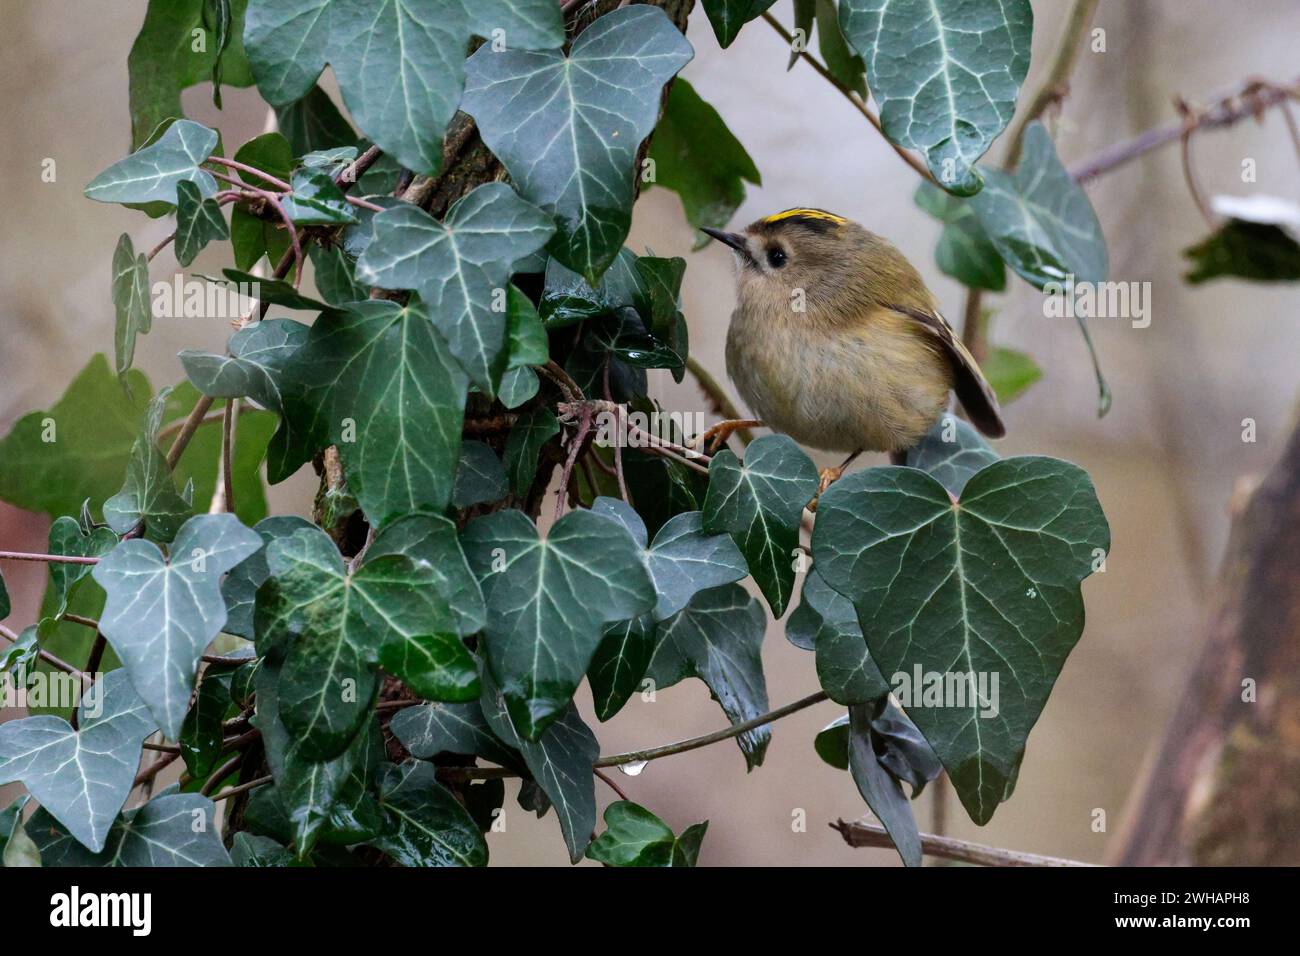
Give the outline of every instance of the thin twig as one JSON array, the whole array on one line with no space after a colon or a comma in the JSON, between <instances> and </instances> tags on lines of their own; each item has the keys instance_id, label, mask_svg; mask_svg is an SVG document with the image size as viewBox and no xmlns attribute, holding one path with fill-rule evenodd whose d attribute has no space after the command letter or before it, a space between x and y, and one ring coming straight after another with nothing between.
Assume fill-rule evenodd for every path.
<instances>
[{"instance_id":1,"label":"thin twig","mask_svg":"<svg viewBox=\"0 0 1300 956\"><path fill-rule=\"evenodd\" d=\"M240 766L245 755L241 752L230 758L209 776L200 790L200 795L209 796L220 784L224 780Z\"/></svg>"},{"instance_id":2,"label":"thin twig","mask_svg":"<svg viewBox=\"0 0 1300 956\"><path fill-rule=\"evenodd\" d=\"M153 780L156 775L180 757L179 748L177 752L165 754L147 768L138 773L133 782L133 788Z\"/></svg>"},{"instance_id":3,"label":"thin twig","mask_svg":"<svg viewBox=\"0 0 1300 956\"><path fill-rule=\"evenodd\" d=\"M999 848L922 832L920 838L923 852L930 855L979 865L1005 867L1090 867L1095 865L1079 861ZM846 822L841 819L827 825L841 834L847 844L854 847L893 848L895 844L884 828L876 824L861 822Z\"/></svg>"},{"instance_id":4,"label":"thin twig","mask_svg":"<svg viewBox=\"0 0 1300 956\"><path fill-rule=\"evenodd\" d=\"M68 555L62 555L8 551L0 551L0 560L7 560L92 565L98 563L99 557L91 557Z\"/></svg>"},{"instance_id":5,"label":"thin twig","mask_svg":"<svg viewBox=\"0 0 1300 956\"><path fill-rule=\"evenodd\" d=\"M174 470L177 463L199 427L204 421L207 414L214 402L214 398L203 394L197 401L181 427L166 456L168 468Z\"/></svg>"},{"instance_id":6,"label":"thin twig","mask_svg":"<svg viewBox=\"0 0 1300 956\"><path fill-rule=\"evenodd\" d=\"M47 651L38 648L38 657L58 670L79 678L86 687L93 686L93 678L87 673ZM21 637L5 625L0 625L0 637L12 643L16 643Z\"/></svg>"},{"instance_id":7,"label":"thin twig","mask_svg":"<svg viewBox=\"0 0 1300 956\"><path fill-rule=\"evenodd\" d=\"M218 802L239 794L244 793L268 784L272 783L274 778L270 775L266 775L228 789L213 797L212 798L213 802Z\"/></svg>"},{"instance_id":8,"label":"thin twig","mask_svg":"<svg viewBox=\"0 0 1300 956\"><path fill-rule=\"evenodd\" d=\"M233 513L235 509L233 486L233 446L235 438L235 422L240 399L232 398L227 400L223 413L221 453L221 466L223 497L221 510L227 513Z\"/></svg>"},{"instance_id":9,"label":"thin twig","mask_svg":"<svg viewBox=\"0 0 1300 956\"><path fill-rule=\"evenodd\" d=\"M611 788L619 797L622 801L629 801L629 798L622 788L608 775L599 769L593 768L593 774Z\"/></svg>"}]
</instances>

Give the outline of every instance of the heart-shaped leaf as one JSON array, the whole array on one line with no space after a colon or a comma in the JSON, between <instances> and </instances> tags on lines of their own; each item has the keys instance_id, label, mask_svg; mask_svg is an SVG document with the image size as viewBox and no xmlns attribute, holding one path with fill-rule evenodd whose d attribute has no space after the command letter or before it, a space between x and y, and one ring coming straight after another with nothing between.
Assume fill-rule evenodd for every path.
<instances>
[{"instance_id":1,"label":"heart-shaped leaf","mask_svg":"<svg viewBox=\"0 0 1300 956\"><path fill-rule=\"evenodd\" d=\"M182 181L193 181L204 199L211 196L217 191L216 179L199 165L212 155L219 138L217 132L192 121L182 119L173 123L158 140L114 164L94 178L85 188L85 195L92 200L113 203L144 203L156 201L172 204L177 203L177 184Z\"/></svg>"},{"instance_id":2,"label":"heart-shaped leaf","mask_svg":"<svg viewBox=\"0 0 1300 956\"><path fill-rule=\"evenodd\" d=\"M545 538L540 538L535 524L519 511L504 511L473 519L466 529L462 541L487 603L487 620L484 631L488 664L503 692L513 724L526 739L535 741L568 704L601 639L604 624L648 611L655 603L656 593L639 548L629 532L614 520L588 511L573 511L556 522Z\"/></svg>"},{"instance_id":3,"label":"heart-shaped leaf","mask_svg":"<svg viewBox=\"0 0 1300 956\"><path fill-rule=\"evenodd\" d=\"M58 827L44 805L33 817L29 825L33 840L39 848L42 867L134 867L231 866L231 859L222 843L214 802L206 797L193 793L171 793L159 796L142 806L125 812L113 825L101 850L89 851L75 837Z\"/></svg>"},{"instance_id":4,"label":"heart-shaped leaf","mask_svg":"<svg viewBox=\"0 0 1300 956\"><path fill-rule=\"evenodd\" d=\"M767 621L759 602L738 585L733 584L701 592L679 613L658 626L658 643L647 674L659 690L692 676L704 681L732 724L742 723L768 711L768 699L762 667L761 648ZM771 735L770 726L763 725L736 737L750 770L761 764Z\"/></svg>"},{"instance_id":5,"label":"heart-shaped leaf","mask_svg":"<svg viewBox=\"0 0 1300 956\"><path fill-rule=\"evenodd\" d=\"M440 512L450 500L458 458L467 380L421 306L373 299L321 314L303 346L292 356L279 380L284 412L281 425L268 451L268 475L273 482L287 478L319 448L335 443L343 462L350 490L375 526L416 511Z\"/></svg>"},{"instance_id":6,"label":"heart-shaped leaf","mask_svg":"<svg viewBox=\"0 0 1300 956\"><path fill-rule=\"evenodd\" d=\"M822 498L811 545L819 575L853 602L873 660L898 694L894 676L936 674L955 691L935 707L918 686L902 703L943 762L965 807L977 823L985 823L1011 791L1027 737L1067 656L1082 632L1084 615L1080 584L1099 564L1109 546L1109 529L1087 474L1072 464L1049 458L1027 457L995 461L967 481L958 504L935 478L911 468L874 468L842 478Z\"/></svg>"},{"instance_id":7,"label":"heart-shaped leaf","mask_svg":"<svg viewBox=\"0 0 1300 956\"><path fill-rule=\"evenodd\" d=\"M630 226L634 164L639 146L655 127L663 86L692 58L694 50L661 9L649 6L629 6L612 11L592 23L574 41L567 57L561 52L494 51L489 44L479 49L466 63L467 81L461 108L474 117L485 142L506 167L524 197L555 217L559 231L549 248L556 257L594 284L618 254Z\"/></svg>"},{"instance_id":8,"label":"heart-shaped leaf","mask_svg":"<svg viewBox=\"0 0 1300 956\"><path fill-rule=\"evenodd\" d=\"M998 455L992 450L973 426L952 414L945 414L931 427L918 443L907 451L906 465L926 472L936 479L954 496L960 496L966 483L972 476L998 459Z\"/></svg>"},{"instance_id":9,"label":"heart-shaped leaf","mask_svg":"<svg viewBox=\"0 0 1300 956\"><path fill-rule=\"evenodd\" d=\"M434 766L412 758L399 766L384 765L379 780L379 799L386 822L384 833L367 842L391 856L400 864L414 867L485 866L488 858L487 845L476 823L454 795L437 781Z\"/></svg>"},{"instance_id":10,"label":"heart-shaped leaf","mask_svg":"<svg viewBox=\"0 0 1300 956\"><path fill-rule=\"evenodd\" d=\"M542 0L455 0L434 5L395 0L249 0L244 37L248 58L262 96L274 106L285 106L310 92L327 61L332 66L348 109L366 134L409 169L431 173L440 167L442 135L460 100L466 52L471 34L489 37L500 28L512 47L559 47L565 40L558 5Z\"/></svg>"},{"instance_id":11,"label":"heart-shaped leaf","mask_svg":"<svg viewBox=\"0 0 1300 956\"><path fill-rule=\"evenodd\" d=\"M177 223L174 243L178 262L184 266L189 266L206 245L213 240L224 240L229 238L229 230L216 199L203 199L197 186L193 181L185 180L177 183Z\"/></svg>"},{"instance_id":12,"label":"heart-shaped leaf","mask_svg":"<svg viewBox=\"0 0 1300 956\"><path fill-rule=\"evenodd\" d=\"M280 412L282 408L281 384L286 367L308 338L309 327L290 319L272 319L253 323L235 332L229 340L227 355L221 355L195 350L184 350L177 354L190 381L205 395L224 398L248 397L271 411Z\"/></svg>"},{"instance_id":13,"label":"heart-shaped leaf","mask_svg":"<svg viewBox=\"0 0 1300 956\"><path fill-rule=\"evenodd\" d=\"M973 166L1011 120L1019 90L1029 68L1033 15L1029 0L840 0L840 24L849 43L863 58L867 67L867 84L879 107L883 131L896 145L923 151L932 174L945 189L958 195L974 195L982 183Z\"/></svg>"},{"instance_id":14,"label":"heart-shaped leaf","mask_svg":"<svg viewBox=\"0 0 1300 956\"><path fill-rule=\"evenodd\" d=\"M224 631L250 641L254 640L254 611L257 591L270 574L266 559L265 546L247 558L228 573L220 588L228 611ZM299 530L313 527L311 522L297 516L283 515L264 519L253 526L265 545L278 537L287 537Z\"/></svg>"},{"instance_id":15,"label":"heart-shaped leaf","mask_svg":"<svg viewBox=\"0 0 1300 956\"><path fill-rule=\"evenodd\" d=\"M111 550L118 540L117 536L111 529L102 526L92 527L88 531L75 519L69 516L61 516L52 523L49 534L48 549L51 554L81 557L99 557ZM66 611L69 597L73 587L92 570L90 565L73 563L56 562L50 564L51 587L54 603L54 616L59 617Z\"/></svg>"},{"instance_id":16,"label":"heart-shaped leaf","mask_svg":"<svg viewBox=\"0 0 1300 956\"><path fill-rule=\"evenodd\" d=\"M143 520L146 536L157 541L169 542L192 512L190 496L177 493L172 471L155 441L162 422L170 389L163 389L150 403L144 414L140 430L132 449L122 490L105 502L103 508L105 520L111 529L120 535L131 531Z\"/></svg>"},{"instance_id":17,"label":"heart-shaped leaf","mask_svg":"<svg viewBox=\"0 0 1300 956\"><path fill-rule=\"evenodd\" d=\"M0 723L0 783L21 781L31 795L81 843L97 854L103 849L112 824L131 791L145 738L157 728L142 700L137 696L124 672L114 671L101 678L84 696L79 711L79 730L74 730L65 719L51 716L37 716Z\"/></svg>"},{"instance_id":18,"label":"heart-shaped leaf","mask_svg":"<svg viewBox=\"0 0 1300 956\"><path fill-rule=\"evenodd\" d=\"M768 435L754 441L747 448L743 462L725 448L711 460L708 489L703 508L703 528L710 533L730 532L745 558L750 571L777 619L783 614L793 590L799 529L803 509L817 492L818 474L814 464L787 435Z\"/></svg>"},{"instance_id":19,"label":"heart-shaped leaf","mask_svg":"<svg viewBox=\"0 0 1300 956\"><path fill-rule=\"evenodd\" d=\"M152 322L148 262L144 254L136 255L130 236L125 233L119 239L112 261L112 298L116 315L115 328L115 346L116 370L120 376L131 366L134 355L136 336L149 333Z\"/></svg>"},{"instance_id":20,"label":"heart-shaped leaf","mask_svg":"<svg viewBox=\"0 0 1300 956\"><path fill-rule=\"evenodd\" d=\"M491 447L482 442L470 440L462 442L452 496L452 504L457 508L467 508L479 503L496 501L506 496L509 490L505 471L501 460Z\"/></svg>"},{"instance_id":21,"label":"heart-shaped leaf","mask_svg":"<svg viewBox=\"0 0 1300 956\"><path fill-rule=\"evenodd\" d=\"M587 857L612 867L653 867L694 866L698 855L699 845L707 829L708 821L687 828L679 839L668 826L651 812L633 802L620 800L609 805L604 812L605 830L586 850Z\"/></svg>"},{"instance_id":22,"label":"heart-shaped leaf","mask_svg":"<svg viewBox=\"0 0 1300 956\"><path fill-rule=\"evenodd\" d=\"M549 218L503 183L489 183L477 188L451 207L442 223L415 206L405 203L373 217L373 237L357 261L357 276L364 284L391 289L416 289L455 356L475 384L491 393L504 372L509 278L515 263L543 247L555 230Z\"/></svg>"},{"instance_id":23,"label":"heart-shaped leaf","mask_svg":"<svg viewBox=\"0 0 1300 956\"><path fill-rule=\"evenodd\" d=\"M221 576L263 546L258 534L242 526L232 514L196 515L182 526L167 557L151 542L135 539L121 542L97 564L91 574L108 595L99 630L113 647L157 723L169 738L177 739L187 711L200 656L226 623L226 608L220 592Z\"/></svg>"}]
</instances>

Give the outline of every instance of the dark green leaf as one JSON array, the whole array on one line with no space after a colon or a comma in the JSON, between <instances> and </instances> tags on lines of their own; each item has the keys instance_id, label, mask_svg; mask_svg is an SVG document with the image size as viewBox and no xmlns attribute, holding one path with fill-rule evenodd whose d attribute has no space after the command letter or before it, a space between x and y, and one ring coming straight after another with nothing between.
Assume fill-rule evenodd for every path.
<instances>
[{"instance_id":1,"label":"dark green leaf","mask_svg":"<svg viewBox=\"0 0 1300 956\"><path fill-rule=\"evenodd\" d=\"M31 834L40 851L42 865L48 867L133 867L230 866L232 861L222 843L215 805L207 797L190 793L171 793L158 796L141 807L127 811L113 825L102 848L89 850L72 835L61 831L44 805L31 820Z\"/></svg>"},{"instance_id":2,"label":"dark green leaf","mask_svg":"<svg viewBox=\"0 0 1300 956\"><path fill-rule=\"evenodd\" d=\"M1217 278L1236 278L1267 282L1300 280L1300 243L1283 228L1275 224L1254 222L1234 218L1229 220L1214 233L1200 242L1184 250L1183 254L1190 262L1191 268L1184 278L1189 284L1197 284Z\"/></svg>"},{"instance_id":3,"label":"dark green leaf","mask_svg":"<svg viewBox=\"0 0 1300 956\"><path fill-rule=\"evenodd\" d=\"M196 184L190 181L183 181L177 184L177 220L175 244L177 258L181 265L189 266L206 245L212 240L224 240L229 238L229 230L216 199L202 199ZM147 281L147 262L144 275Z\"/></svg>"},{"instance_id":4,"label":"dark green leaf","mask_svg":"<svg viewBox=\"0 0 1300 956\"><path fill-rule=\"evenodd\" d=\"M511 719L506 700L486 670L480 702L484 716L497 736L507 744L518 749L537 785L555 807L564 840L572 862L579 862L590 841L596 822L596 807L594 765L599 755L599 744L572 704L567 705L535 743L525 739ZM547 809L532 794L524 808L536 808L539 816ZM520 802L525 805L525 790L521 788Z\"/></svg>"},{"instance_id":5,"label":"dark green leaf","mask_svg":"<svg viewBox=\"0 0 1300 956\"><path fill-rule=\"evenodd\" d=\"M187 180L194 182L205 199L217 191L217 181L200 166L212 153L218 144L218 133L189 120L178 120L169 127L157 141L135 152L114 164L94 178L85 188L85 196L96 201L114 203L144 203L154 201L176 204L177 199L177 183Z\"/></svg>"},{"instance_id":6,"label":"dark green leaf","mask_svg":"<svg viewBox=\"0 0 1300 956\"><path fill-rule=\"evenodd\" d=\"M841 704L855 704L877 699L889 693L889 686L870 656L852 602L830 588L815 569L809 572L804 582L801 607L807 606L818 622L815 637L816 666L819 683L832 699Z\"/></svg>"},{"instance_id":7,"label":"dark green leaf","mask_svg":"<svg viewBox=\"0 0 1300 956\"><path fill-rule=\"evenodd\" d=\"M879 107L884 134L899 146L924 152L931 172L944 188L958 195L970 195L980 190L980 177L973 167L1012 118L1019 89L1029 68L1033 15L1029 0L840 0L840 22L849 44L861 54L867 66L867 84Z\"/></svg>"},{"instance_id":8,"label":"dark green leaf","mask_svg":"<svg viewBox=\"0 0 1300 956\"><path fill-rule=\"evenodd\" d=\"M273 482L287 478L319 448L332 443L338 447L351 491L373 524L380 525L397 516L418 511L441 511L449 503L457 464L467 381L421 306L372 299L323 314L311 328L307 341L294 355L286 368L282 422L268 453L268 474Z\"/></svg>"},{"instance_id":9,"label":"dark green leaf","mask_svg":"<svg viewBox=\"0 0 1300 956\"><path fill-rule=\"evenodd\" d=\"M506 474L500 458L488 445L478 441L463 441L452 496L452 504L457 508L467 508L480 503L496 501L504 497L509 491Z\"/></svg>"},{"instance_id":10,"label":"dark green leaf","mask_svg":"<svg viewBox=\"0 0 1300 956\"><path fill-rule=\"evenodd\" d=\"M758 17L776 1L774 0L702 0L702 4L720 45L725 49L733 42L744 24Z\"/></svg>"},{"instance_id":11,"label":"dark green leaf","mask_svg":"<svg viewBox=\"0 0 1300 956\"><path fill-rule=\"evenodd\" d=\"M131 790L141 754L143 740L157 728L123 671L107 673L81 700L79 730L74 730L64 719L52 716L37 716L0 723L0 783L21 781L31 795L80 842L96 853L103 849L113 822Z\"/></svg>"},{"instance_id":12,"label":"dark green leaf","mask_svg":"<svg viewBox=\"0 0 1300 956\"><path fill-rule=\"evenodd\" d=\"M228 668L224 676L218 665L212 665L205 672L199 683L198 691L182 725L178 742L187 769L193 778L203 780L216 769L224 737L222 724L230 703Z\"/></svg>"},{"instance_id":13,"label":"dark green leaf","mask_svg":"<svg viewBox=\"0 0 1300 956\"><path fill-rule=\"evenodd\" d=\"M124 233L119 240L112 260L112 298L116 314L115 333L116 370L120 376L132 365L137 335L149 333L152 322L148 262L144 254L136 255L129 234Z\"/></svg>"},{"instance_id":14,"label":"dark green leaf","mask_svg":"<svg viewBox=\"0 0 1300 956\"><path fill-rule=\"evenodd\" d=\"M769 709L761 658L761 648L767 621L760 604L739 585L732 584L698 593L683 611L659 625L657 646L647 674L660 691L692 676L704 681L732 725L760 716ZM770 726L764 725L736 737L750 770L761 764L771 735Z\"/></svg>"},{"instance_id":15,"label":"dark green leaf","mask_svg":"<svg viewBox=\"0 0 1300 956\"><path fill-rule=\"evenodd\" d=\"M319 169L305 168L295 172L291 180L292 192L282 200L282 207L286 215L297 225L342 225L355 223L356 219L341 190L330 174Z\"/></svg>"},{"instance_id":16,"label":"dark green leaf","mask_svg":"<svg viewBox=\"0 0 1300 956\"><path fill-rule=\"evenodd\" d=\"M707 822L695 825L701 830L692 834L687 848L679 850L677 839L670 828L651 812L632 802L619 800L609 805L604 812L605 830L586 850L587 857L609 866L620 867L648 867L693 866L698 850L698 842L707 827Z\"/></svg>"},{"instance_id":17,"label":"dark green leaf","mask_svg":"<svg viewBox=\"0 0 1300 956\"><path fill-rule=\"evenodd\" d=\"M358 136L326 92L314 84L310 91L302 97L276 109L277 125L290 144L294 156L300 156L316 150L355 145Z\"/></svg>"},{"instance_id":18,"label":"dark green leaf","mask_svg":"<svg viewBox=\"0 0 1300 956\"><path fill-rule=\"evenodd\" d=\"M693 49L661 9L640 5L613 10L586 28L573 43L568 56L558 51L531 53L515 50L496 52L487 44L468 59L466 90L460 107L475 118L485 143L506 166L523 197L554 216L559 230L549 248L557 258L595 283L617 255L630 227L633 173L638 147L656 125L663 85L692 58Z\"/></svg>"},{"instance_id":19,"label":"dark green leaf","mask_svg":"<svg viewBox=\"0 0 1300 956\"><path fill-rule=\"evenodd\" d=\"M969 423L952 415L946 414L937 421L917 444L907 451L906 465L926 472L936 479L954 496L960 496L967 481L975 474L998 459L997 455Z\"/></svg>"},{"instance_id":20,"label":"dark green leaf","mask_svg":"<svg viewBox=\"0 0 1300 956\"><path fill-rule=\"evenodd\" d=\"M885 827L906 866L920 866L922 861L921 843L911 805L900 784L883 766L873 746L871 723L873 704L859 704L849 708L848 763L850 772L858 789L868 806Z\"/></svg>"},{"instance_id":21,"label":"dark green leaf","mask_svg":"<svg viewBox=\"0 0 1300 956\"><path fill-rule=\"evenodd\" d=\"M504 369L509 279L515 263L544 246L554 230L547 215L523 200L505 183L488 183L477 188L451 207L441 224L415 205L403 204L374 216L373 237L357 261L357 278L366 285L418 291L455 356L475 384L486 391L493 391Z\"/></svg>"},{"instance_id":22,"label":"dark green leaf","mask_svg":"<svg viewBox=\"0 0 1300 956\"><path fill-rule=\"evenodd\" d=\"M684 79L678 78L672 84L664 114L655 130L649 155L655 164L655 183L679 194L687 221L692 227L725 228L745 198L745 182L761 185L761 177L751 158L713 107L703 100Z\"/></svg>"},{"instance_id":23,"label":"dark green leaf","mask_svg":"<svg viewBox=\"0 0 1300 956\"><path fill-rule=\"evenodd\" d=\"M868 92L865 80L865 65L861 57L857 56L849 46L839 22L835 0L815 0L814 6L819 50L822 60L830 73L838 83L865 98Z\"/></svg>"},{"instance_id":24,"label":"dark green leaf","mask_svg":"<svg viewBox=\"0 0 1300 956\"><path fill-rule=\"evenodd\" d=\"M63 515L52 523L47 547L50 554L84 557L98 557L108 552L117 542L117 537L109 528L101 526L85 530L75 518ZM67 608L68 599L73 587L91 571L90 565L57 562L49 564L52 591L54 592L55 616L61 616Z\"/></svg>"},{"instance_id":25,"label":"dark green leaf","mask_svg":"<svg viewBox=\"0 0 1300 956\"><path fill-rule=\"evenodd\" d=\"M520 511L505 511L473 519L465 530L463 545L482 586L488 612L484 633L488 663L504 694L512 722L523 737L535 741L567 705L592 659L606 623L649 611L657 597L638 546L629 533L614 520L586 511L572 511L554 524L546 538L539 538L536 526Z\"/></svg>"},{"instance_id":26,"label":"dark green leaf","mask_svg":"<svg viewBox=\"0 0 1300 956\"><path fill-rule=\"evenodd\" d=\"M504 464L514 494L520 498L526 496L536 476L541 448L561 430L554 413L544 406L539 406L519 417L508 436L504 452Z\"/></svg>"},{"instance_id":27,"label":"dark green leaf","mask_svg":"<svg viewBox=\"0 0 1300 956\"><path fill-rule=\"evenodd\" d=\"M119 535L127 533L143 520L146 534L155 541L169 542L192 512L191 499L177 492L172 472L156 443L170 389L164 389L152 401L146 411L128 462L125 481L120 491L104 503L105 522Z\"/></svg>"},{"instance_id":28,"label":"dark green leaf","mask_svg":"<svg viewBox=\"0 0 1300 956\"><path fill-rule=\"evenodd\" d=\"M309 251L309 256L314 268L314 279L320 295L331 305L343 305L369 298L370 289L356 279L354 263L348 258L341 246L325 246L313 243Z\"/></svg>"},{"instance_id":29,"label":"dark green leaf","mask_svg":"<svg viewBox=\"0 0 1300 956\"><path fill-rule=\"evenodd\" d=\"M203 13L208 0L150 0L141 29L132 46L128 59L132 145L138 149L164 121L182 116L181 91L211 78L214 82L239 87L251 86L252 78L242 46L245 0L232 0L221 5L228 11L228 43L223 43L215 24L206 21ZM203 29L203 49L195 50L195 29Z\"/></svg>"},{"instance_id":30,"label":"dark green leaf","mask_svg":"<svg viewBox=\"0 0 1300 956\"><path fill-rule=\"evenodd\" d=\"M309 328L301 323L287 319L271 319L253 323L235 332L229 340L227 354L221 355L194 350L183 350L178 355L187 376L199 391L208 396L224 398L248 397L267 409L279 413L283 407L280 386L285 369L309 336Z\"/></svg>"},{"instance_id":31,"label":"dark green leaf","mask_svg":"<svg viewBox=\"0 0 1300 956\"><path fill-rule=\"evenodd\" d=\"M789 437L780 434L761 437L748 446L743 462L725 448L713 457L710 466L709 485L703 508L703 526L708 533L729 532L744 555L750 571L777 619L783 614L792 593L800 522L804 508L817 492L818 474L816 467Z\"/></svg>"},{"instance_id":32,"label":"dark green leaf","mask_svg":"<svg viewBox=\"0 0 1300 956\"><path fill-rule=\"evenodd\" d=\"M432 703L403 709L393 716L389 726L392 733L414 758L430 760L443 753L477 756L504 767L516 768L521 765L520 755L500 740L492 730L483 714L479 700L460 703Z\"/></svg>"},{"instance_id":33,"label":"dark green leaf","mask_svg":"<svg viewBox=\"0 0 1300 956\"><path fill-rule=\"evenodd\" d=\"M250 640L254 639L254 612L256 592L270 574L264 546L240 563L226 575L221 588L227 611L227 620L223 628L225 632ZM299 530L312 527L312 523L300 517L284 515L267 518L257 523L254 529L266 544L278 537L287 537Z\"/></svg>"},{"instance_id":34,"label":"dark green leaf","mask_svg":"<svg viewBox=\"0 0 1300 956\"><path fill-rule=\"evenodd\" d=\"M943 762L965 807L977 823L985 823L1012 788L1028 735L1065 660L1082 632L1084 612L1079 583L1097 567L1109 546L1109 530L1088 476L1074 465L1049 458L1027 457L997 461L967 481L958 506L935 478L911 468L872 468L839 480L822 496L811 545L820 576L854 603L873 660L899 693L893 674L911 679L915 671L955 675L949 706L921 706L922 687L901 701Z\"/></svg>"},{"instance_id":35,"label":"dark green leaf","mask_svg":"<svg viewBox=\"0 0 1300 956\"><path fill-rule=\"evenodd\" d=\"M588 681L592 692L595 714L600 721L607 721L625 705L645 677L655 649L657 629L651 615L642 615L608 625L588 669Z\"/></svg>"},{"instance_id":36,"label":"dark green leaf","mask_svg":"<svg viewBox=\"0 0 1300 956\"><path fill-rule=\"evenodd\" d=\"M226 608L220 592L220 577L262 546L261 539L230 514L193 516L179 531L168 558L152 542L135 539L121 542L95 566L91 574L108 595L99 630L113 647L158 725L170 739L177 739L187 710L201 654L226 623Z\"/></svg>"},{"instance_id":37,"label":"dark green leaf","mask_svg":"<svg viewBox=\"0 0 1300 956\"><path fill-rule=\"evenodd\" d=\"M941 271L969 287L998 291L1005 289L1006 275L1004 262L996 246L992 243L980 224L970 202L950 195L928 182L922 182L914 195L914 200L919 207L942 222L944 227L935 250L935 260Z\"/></svg>"},{"instance_id":38,"label":"dark green leaf","mask_svg":"<svg viewBox=\"0 0 1300 956\"><path fill-rule=\"evenodd\" d=\"M384 833L368 843L393 857L400 864L414 867L485 866L488 858L487 846L475 821L451 793L438 783L433 765L416 760L409 760L399 766L387 765L382 768L379 784L380 803L387 823Z\"/></svg>"}]
</instances>

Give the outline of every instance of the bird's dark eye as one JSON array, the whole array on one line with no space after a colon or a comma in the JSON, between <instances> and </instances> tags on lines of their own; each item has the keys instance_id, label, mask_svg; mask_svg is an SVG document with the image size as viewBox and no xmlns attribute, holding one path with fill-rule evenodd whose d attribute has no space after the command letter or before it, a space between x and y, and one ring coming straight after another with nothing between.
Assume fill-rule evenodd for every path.
<instances>
[{"instance_id":1,"label":"bird's dark eye","mask_svg":"<svg viewBox=\"0 0 1300 956\"><path fill-rule=\"evenodd\" d=\"M787 261L787 257L784 251L779 248L772 248L767 251L767 261L772 268L781 268Z\"/></svg>"}]
</instances>

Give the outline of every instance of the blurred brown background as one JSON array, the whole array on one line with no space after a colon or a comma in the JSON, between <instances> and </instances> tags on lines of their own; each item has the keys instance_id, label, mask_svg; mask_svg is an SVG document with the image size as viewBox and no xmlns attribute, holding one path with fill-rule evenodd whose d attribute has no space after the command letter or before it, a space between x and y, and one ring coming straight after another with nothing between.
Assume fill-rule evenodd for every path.
<instances>
[{"instance_id":1,"label":"blurred brown background","mask_svg":"<svg viewBox=\"0 0 1300 956\"><path fill-rule=\"evenodd\" d=\"M1116 832L1145 755L1158 739L1198 647L1203 599L1226 540L1228 501L1239 478L1264 471L1288 431L1300 381L1300 302L1294 287L1219 282L1193 290L1181 284L1181 251L1207 231L1183 183L1176 146L1110 173L1088 189L1109 242L1112 279L1152 282L1152 323L1144 330L1114 319L1091 325L1115 397L1112 413L1098 421L1092 372L1074 322L1043 318L1039 294L1011 275L1007 294L985 298L996 311L992 342L1029 351L1046 375L1010 408L1002 454L1041 453L1070 459L1091 472L1111 524L1113 544L1106 571L1085 583L1089 624L1031 738L1016 794L984 829L972 826L952 800L949 834L1014 848L1099 862ZM126 56L144 13L144 0L7 0L0 49L0 202L5 228L0 234L0 433L24 412L50 404L95 351L112 352L109 264L117 235L130 230L137 248L150 248L171 225L83 198L83 184L129 149ZM803 64L786 73L787 47L763 22L754 22L725 53L697 9L689 34L698 55L684 73L747 147L762 173L735 223L798 204L830 207L891 238L919 265L953 318L961 315L961 291L932 264L938 225L911 204L916 178L841 96ZM1067 166L1146 128L1175 119L1171 95L1208 100L1252 76L1294 80L1300 7L1286 0L1103 2L1093 24L1105 31L1105 53L1082 52L1068 99L1054 123L1059 152ZM814 733L839 713L828 702L777 723L765 765L747 776L737 747L728 743L665 759L619 784L676 829L708 818L702 864L853 865L898 863L893 851L848 849L826 823L861 816L865 809L848 775L823 765L810 747ZM638 206L630 245L688 258L684 297L694 354L722 377L722 346L732 302L730 254L713 246L694 254L676 195L652 188ZM1196 139L1195 164L1207 194L1270 194L1300 201L1300 168L1280 114ZM689 680L595 728L605 754L674 740L720 727L723 717L702 683ZM179 348L222 346L225 324L163 319L139 345L136 360L156 386L180 380ZM565 858L554 815L538 820L517 809L509 787L506 832L489 835L494 864L558 864ZM184 95L188 115L221 129L226 144L238 144L263 130L267 113L254 91L227 89L225 113L214 111L206 86ZM811 656L786 644L779 624L771 629L764 656L773 707L817 689ZM43 550L48 520L0 505L0 549ZM8 564L3 571L14 596L13 628L30 623L39 604L43 567ZM1058 34L1065 0L1037 0L1031 89ZM306 513L315 479L304 473L271 491L272 511ZM705 411L697 389L652 372L655 392L671 410ZM228 263L210 249L191 268L209 273ZM1256 160L1258 182L1241 182L1242 159ZM930 796L915 804L922 829L930 828ZM155 279L176 267L167 251L154 262ZM1257 422L1258 443L1242 443L1244 418ZM55 184L40 180L46 158L58 163ZM1107 833L1091 829L1097 808L1106 811ZM790 3L780 0L772 11L789 25ZM807 830L791 826L801 810Z\"/></svg>"}]
</instances>

